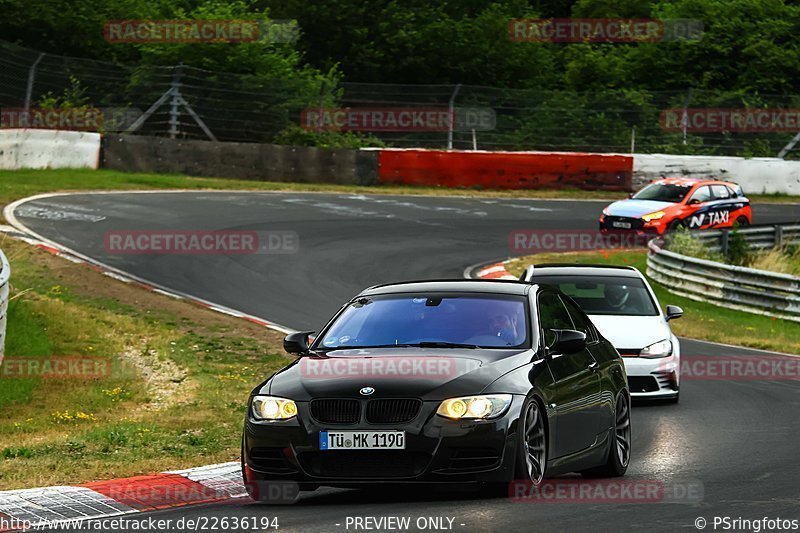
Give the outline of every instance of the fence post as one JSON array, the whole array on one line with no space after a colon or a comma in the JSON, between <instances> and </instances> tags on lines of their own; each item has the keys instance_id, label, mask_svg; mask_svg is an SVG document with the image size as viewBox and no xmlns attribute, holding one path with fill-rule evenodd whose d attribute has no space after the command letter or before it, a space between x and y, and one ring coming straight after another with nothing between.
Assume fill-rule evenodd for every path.
<instances>
[{"instance_id":1,"label":"fence post","mask_svg":"<svg viewBox=\"0 0 800 533\"><path fill-rule=\"evenodd\" d=\"M453 133L455 118L454 109L454 105L457 95L461 87L460 83L456 85L448 104L449 116L448 138L447 145L447 150L452 150L453 146Z\"/></svg>"},{"instance_id":2,"label":"fence post","mask_svg":"<svg viewBox=\"0 0 800 533\"><path fill-rule=\"evenodd\" d=\"M173 78L171 85L171 96L169 116L169 134L171 139L175 139L179 132L179 120L181 100L180 87L181 83L180 82L182 72L183 64L180 64L175 67Z\"/></svg>"},{"instance_id":3,"label":"fence post","mask_svg":"<svg viewBox=\"0 0 800 533\"><path fill-rule=\"evenodd\" d=\"M317 126L316 130L319 134L322 128L322 119L324 111L324 100L326 88L326 80L323 80L321 85L319 97L318 108Z\"/></svg>"},{"instance_id":4,"label":"fence post","mask_svg":"<svg viewBox=\"0 0 800 533\"><path fill-rule=\"evenodd\" d=\"M721 238L720 242L721 252L723 256L727 257L728 253L729 245L729 231L726 229L721 229Z\"/></svg>"},{"instance_id":5,"label":"fence post","mask_svg":"<svg viewBox=\"0 0 800 533\"><path fill-rule=\"evenodd\" d=\"M777 157L781 159L785 159L786 155L791 151L792 151L797 144L800 140L800 132L799 132L783 147L777 155Z\"/></svg>"},{"instance_id":6,"label":"fence post","mask_svg":"<svg viewBox=\"0 0 800 533\"><path fill-rule=\"evenodd\" d=\"M25 112L27 113L30 109L31 102L33 89L35 80L35 75L37 67L45 55L45 53L40 53L36 60L31 66L28 73L28 78L27 83L25 103Z\"/></svg>"},{"instance_id":7,"label":"fence post","mask_svg":"<svg viewBox=\"0 0 800 533\"><path fill-rule=\"evenodd\" d=\"M783 227L780 225L775 225L774 230L774 241L773 248L780 248L783 244Z\"/></svg>"},{"instance_id":8,"label":"fence post","mask_svg":"<svg viewBox=\"0 0 800 533\"><path fill-rule=\"evenodd\" d=\"M630 152L631 154L635 153L635 146L636 130L636 126L634 125L632 126L631 135Z\"/></svg>"},{"instance_id":9,"label":"fence post","mask_svg":"<svg viewBox=\"0 0 800 533\"><path fill-rule=\"evenodd\" d=\"M692 91L691 87L687 92L686 98L684 104L682 118L682 124L683 144L686 145L687 143L688 119L688 109L691 98Z\"/></svg>"}]
</instances>

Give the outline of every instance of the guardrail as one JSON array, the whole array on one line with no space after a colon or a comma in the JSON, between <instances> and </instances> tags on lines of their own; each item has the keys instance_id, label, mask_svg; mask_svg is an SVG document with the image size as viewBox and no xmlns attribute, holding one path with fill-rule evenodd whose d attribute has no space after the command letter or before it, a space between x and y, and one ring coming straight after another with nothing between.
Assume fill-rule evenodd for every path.
<instances>
[{"instance_id":1,"label":"guardrail","mask_svg":"<svg viewBox=\"0 0 800 533\"><path fill-rule=\"evenodd\" d=\"M800 224L786 225L750 226L735 230L742 235L751 248L758 249L766 249L789 244L800 244ZM716 230L701 230L693 233L709 250L726 254L731 230L727 229L718 229Z\"/></svg>"},{"instance_id":2,"label":"guardrail","mask_svg":"<svg viewBox=\"0 0 800 533\"><path fill-rule=\"evenodd\" d=\"M708 302L727 308L776 317L800 322L800 277L737 266L682 255L663 249L663 239L653 239L648 243L647 272L648 276L667 287L671 292L696 300ZM749 235L753 240L754 247L766 247L763 228L748 228ZM783 226L785 237L787 228L799 229L800 226Z\"/></svg>"},{"instance_id":3,"label":"guardrail","mask_svg":"<svg viewBox=\"0 0 800 533\"><path fill-rule=\"evenodd\" d=\"M7 318L10 284L10 277L11 271L9 263L4 253L0 250L0 364L4 355L6 332Z\"/></svg>"}]
</instances>

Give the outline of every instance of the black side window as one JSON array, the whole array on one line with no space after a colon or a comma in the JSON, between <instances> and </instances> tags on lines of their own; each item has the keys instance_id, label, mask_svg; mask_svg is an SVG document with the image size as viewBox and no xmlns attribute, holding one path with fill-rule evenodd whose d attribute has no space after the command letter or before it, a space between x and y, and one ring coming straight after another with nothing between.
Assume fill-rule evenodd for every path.
<instances>
[{"instance_id":1,"label":"black side window","mask_svg":"<svg viewBox=\"0 0 800 533\"><path fill-rule=\"evenodd\" d=\"M562 297L564 303L574 324L574 329L583 332L586 336L588 343L597 340L594 332L594 328L591 322L585 314L570 297Z\"/></svg>"},{"instance_id":2,"label":"black side window","mask_svg":"<svg viewBox=\"0 0 800 533\"><path fill-rule=\"evenodd\" d=\"M546 346L550 346L554 340L554 335L549 331L555 329L573 329L574 327L570 316L561 300L557 294L552 292L544 292L539 295L538 301L540 324L543 331Z\"/></svg>"},{"instance_id":3,"label":"black side window","mask_svg":"<svg viewBox=\"0 0 800 533\"><path fill-rule=\"evenodd\" d=\"M691 196L690 203L699 203L706 202L711 200L711 191L709 186L702 186L695 191Z\"/></svg>"}]
</instances>

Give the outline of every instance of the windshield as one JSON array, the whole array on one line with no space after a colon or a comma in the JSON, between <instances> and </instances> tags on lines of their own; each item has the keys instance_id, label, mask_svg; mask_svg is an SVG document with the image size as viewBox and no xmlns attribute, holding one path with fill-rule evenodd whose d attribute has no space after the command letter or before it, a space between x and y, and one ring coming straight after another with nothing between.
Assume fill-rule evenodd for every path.
<instances>
[{"instance_id":1,"label":"windshield","mask_svg":"<svg viewBox=\"0 0 800 533\"><path fill-rule=\"evenodd\" d=\"M316 345L316 349L355 348L403 346L419 346L431 348L461 347L466 348L522 348L528 346L527 307L525 298L511 295L420 294L416 295L396 295L361 298L348 305Z\"/></svg>"},{"instance_id":2,"label":"windshield","mask_svg":"<svg viewBox=\"0 0 800 533\"><path fill-rule=\"evenodd\" d=\"M675 203L681 202L692 187L688 185L664 184L653 183L645 187L637 193L633 195L632 199L647 200L651 200Z\"/></svg>"},{"instance_id":3,"label":"windshield","mask_svg":"<svg viewBox=\"0 0 800 533\"><path fill-rule=\"evenodd\" d=\"M658 310L643 282L639 278L607 276L546 276L535 276L534 281L538 283L553 285L569 296L589 315L657 316Z\"/></svg>"}]
</instances>

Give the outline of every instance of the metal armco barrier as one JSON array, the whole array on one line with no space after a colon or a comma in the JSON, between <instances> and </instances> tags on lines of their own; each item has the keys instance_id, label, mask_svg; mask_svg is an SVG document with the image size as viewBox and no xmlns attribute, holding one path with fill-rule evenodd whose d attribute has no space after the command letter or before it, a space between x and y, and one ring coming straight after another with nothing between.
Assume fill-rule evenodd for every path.
<instances>
[{"instance_id":1,"label":"metal armco barrier","mask_svg":"<svg viewBox=\"0 0 800 533\"><path fill-rule=\"evenodd\" d=\"M751 226L736 231L745 238L749 246L754 249L768 249L789 244L800 244L800 225L772 225L768 226ZM726 253L727 244L731 230L726 229L697 231L693 234L712 251Z\"/></svg>"},{"instance_id":2,"label":"metal armco barrier","mask_svg":"<svg viewBox=\"0 0 800 533\"><path fill-rule=\"evenodd\" d=\"M4 356L6 333L7 317L10 283L10 275L11 271L9 263L4 253L0 250L0 364Z\"/></svg>"},{"instance_id":3,"label":"metal armco barrier","mask_svg":"<svg viewBox=\"0 0 800 533\"><path fill-rule=\"evenodd\" d=\"M648 243L647 273L649 277L665 286L671 292L696 300L709 302L722 307L781 318L800 322L800 277L730 265L682 255L664 249L662 239L654 239Z\"/></svg>"}]
</instances>

